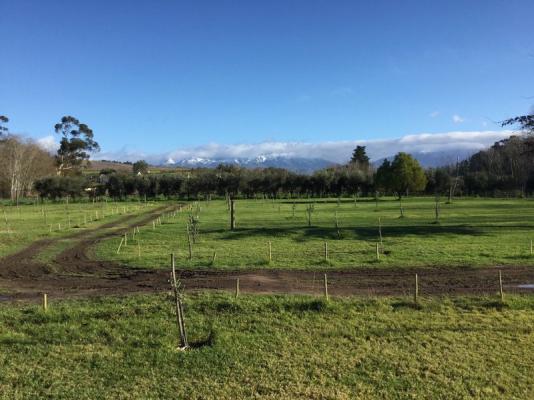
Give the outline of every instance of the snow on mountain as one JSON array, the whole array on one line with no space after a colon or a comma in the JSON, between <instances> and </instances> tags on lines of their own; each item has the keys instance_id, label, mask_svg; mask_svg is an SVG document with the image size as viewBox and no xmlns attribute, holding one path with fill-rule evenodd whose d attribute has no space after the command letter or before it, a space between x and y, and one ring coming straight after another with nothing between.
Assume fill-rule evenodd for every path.
<instances>
[{"instance_id":1,"label":"snow on mountain","mask_svg":"<svg viewBox=\"0 0 534 400\"><path fill-rule=\"evenodd\" d=\"M214 168L221 164L228 165L236 165L245 168L266 168L271 167L288 169L288 170L301 173L309 173L335 165L337 164L331 161L319 158L315 158L295 157L287 155L273 154L263 154L258 156L249 158L210 158L194 157L175 161L173 165L188 168ZM474 150L459 149L455 150L430 152L415 152L411 153L421 164L424 167L434 167L453 164L458 160L464 160L474 153ZM376 168L383 162L384 158L373 160L373 164ZM394 154L385 158L393 159ZM345 164L341 160L338 164Z\"/></svg>"},{"instance_id":2,"label":"snow on mountain","mask_svg":"<svg viewBox=\"0 0 534 400\"><path fill-rule=\"evenodd\" d=\"M210 159L197 157L186 159L176 161L174 165L189 168L214 168L221 164L230 165L237 165L246 168L266 168L270 167L283 168L296 172L305 173L310 173L319 169L334 165L334 163L327 160L316 158L293 157L278 155L269 155L265 154L250 158L216 158Z\"/></svg>"}]
</instances>

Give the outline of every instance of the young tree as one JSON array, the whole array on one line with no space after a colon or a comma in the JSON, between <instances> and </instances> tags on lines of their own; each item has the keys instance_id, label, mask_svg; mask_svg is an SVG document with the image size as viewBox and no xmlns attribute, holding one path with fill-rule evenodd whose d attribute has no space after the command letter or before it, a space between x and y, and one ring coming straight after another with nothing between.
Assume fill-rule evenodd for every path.
<instances>
[{"instance_id":1,"label":"young tree","mask_svg":"<svg viewBox=\"0 0 534 400\"><path fill-rule=\"evenodd\" d=\"M132 165L133 173L137 175L138 174L144 175L148 173L148 167L149 167L147 162L143 160L140 160L136 162Z\"/></svg>"},{"instance_id":2,"label":"young tree","mask_svg":"<svg viewBox=\"0 0 534 400\"><path fill-rule=\"evenodd\" d=\"M86 124L82 123L77 119L71 116L64 116L59 123L55 125L55 132L62 135L59 148L56 157L57 175L64 175L68 173L78 172L83 165L83 162L89 159L90 154L99 150L99 145L93 138L93 132Z\"/></svg>"},{"instance_id":3,"label":"young tree","mask_svg":"<svg viewBox=\"0 0 534 400\"><path fill-rule=\"evenodd\" d=\"M369 158L366 153L366 148L367 147L358 145L354 150L350 161L351 164L357 164L363 169L367 169L369 166Z\"/></svg>"},{"instance_id":4,"label":"young tree","mask_svg":"<svg viewBox=\"0 0 534 400\"><path fill-rule=\"evenodd\" d=\"M7 126L5 126L9 121L8 117L4 116L5 115L0 115L0 137L2 137L5 133L7 136L8 130Z\"/></svg>"}]
</instances>

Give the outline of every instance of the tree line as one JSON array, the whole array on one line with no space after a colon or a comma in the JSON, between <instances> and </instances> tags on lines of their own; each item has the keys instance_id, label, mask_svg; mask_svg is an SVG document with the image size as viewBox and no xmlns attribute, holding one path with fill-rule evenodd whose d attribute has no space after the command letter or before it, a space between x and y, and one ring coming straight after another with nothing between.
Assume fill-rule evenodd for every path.
<instances>
[{"instance_id":1,"label":"tree line","mask_svg":"<svg viewBox=\"0 0 534 400\"><path fill-rule=\"evenodd\" d=\"M502 126L517 125L522 134L497 142L487 150L480 151L463 161L443 167L423 169L415 158L406 153L398 153L392 160L386 159L376 170L371 164L364 146L357 146L348 164L320 170L311 175L301 174L278 168L246 169L228 165L221 165L213 169L180 170L170 173L150 175L148 164L142 160L132 163L132 173L119 172L112 169L101 170L98 174L82 174L91 153L99 149L92 130L74 117L64 116L54 129L62 137L56 156L51 156L32 142L10 134L7 128L8 117L0 116L0 195L15 200L34 192L43 198L56 199L68 196L72 198L110 196L119 200L136 195L142 198L194 198L214 196L271 197L375 196L385 194L401 197L417 193L440 196L468 195L493 196L506 195L525 196L534 192L534 115L526 115L504 121Z\"/></svg>"}]
</instances>

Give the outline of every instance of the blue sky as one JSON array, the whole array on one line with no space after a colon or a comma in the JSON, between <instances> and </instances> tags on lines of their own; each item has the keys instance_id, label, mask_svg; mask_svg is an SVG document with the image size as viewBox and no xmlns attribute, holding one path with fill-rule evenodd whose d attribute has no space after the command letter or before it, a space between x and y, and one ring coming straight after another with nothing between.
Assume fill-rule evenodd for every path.
<instances>
[{"instance_id":1,"label":"blue sky","mask_svg":"<svg viewBox=\"0 0 534 400\"><path fill-rule=\"evenodd\" d=\"M150 154L214 144L220 145L271 142L301 142L312 143L391 139L413 134L500 130L494 121L529 111L534 101L534 42L528 16L534 13L533 0L428 1L163 1L48 1L0 0L0 113L10 117L10 130L39 138L53 134L53 125L64 115L73 115L91 126L104 151L115 154L128 150Z\"/></svg>"}]
</instances>

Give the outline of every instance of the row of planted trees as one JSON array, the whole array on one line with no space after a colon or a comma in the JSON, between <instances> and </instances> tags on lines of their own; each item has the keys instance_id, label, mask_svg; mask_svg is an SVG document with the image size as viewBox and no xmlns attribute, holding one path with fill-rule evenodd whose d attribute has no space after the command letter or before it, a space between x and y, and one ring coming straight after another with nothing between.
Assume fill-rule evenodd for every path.
<instances>
[{"instance_id":1,"label":"row of planted trees","mask_svg":"<svg viewBox=\"0 0 534 400\"><path fill-rule=\"evenodd\" d=\"M220 168L144 176L112 172L108 172L92 177L77 176L63 177L47 177L36 182L35 189L42 198L56 199L67 196L77 198L87 195L97 197L107 195L117 199L135 196L150 198L160 197L171 198L196 198L210 196L238 196L251 198L259 195L269 197L288 196L295 197L299 196L356 195L365 195L373 191L372 175L348 167L321 171L313 175L298 174L282 169L269 168L253 170L222 166Z\"/></svg>"}]
</instances>

